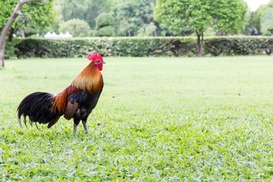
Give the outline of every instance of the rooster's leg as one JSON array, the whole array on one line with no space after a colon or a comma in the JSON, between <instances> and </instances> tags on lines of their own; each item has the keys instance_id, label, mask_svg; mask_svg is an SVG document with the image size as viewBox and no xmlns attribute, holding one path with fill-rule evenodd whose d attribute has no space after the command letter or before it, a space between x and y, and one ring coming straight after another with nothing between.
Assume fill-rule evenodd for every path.
<instances>
[{"instance_id":1,"label":"rooster's leg","mask_svg":"<svg viewBox=\"0 0 273 182\"><path fill-rule=\"evenodd\" d=\"M85 134L86 134L90 135L89 134L86 124L86 121L82 120L82 122L84 129Z\"/></svg>"},{"instance_id":2,"label":"rooster's leg","mask_svg":"<svg viewBox=\"0 0 273 182\"><path fill-rule=\"evenodd\" d=\"M75 136L77 131L77 127L80 121L78 118L74 118L74 136Z\"/></svg>"},{"instance_id":3,"label":"rooster's leg","mask_svg":"<svg viewBox=\"0 0 273 182\"><path fill-rule=\"evenodd\" d=\"M24 123L27 128L27 124L25 123L27 123L26 118L26 116L24 116Z\"/></svg>"},{"instance_id":4,"label":"rooster's leg","mask_svg":"<svg viewBox=\"0 0 273 182\"><path fill-rule=\"evenodd\" d=\"M73 132L75 137L77 129L77 124L74 123L74 131Z\"/></svg>"}]
</instances>

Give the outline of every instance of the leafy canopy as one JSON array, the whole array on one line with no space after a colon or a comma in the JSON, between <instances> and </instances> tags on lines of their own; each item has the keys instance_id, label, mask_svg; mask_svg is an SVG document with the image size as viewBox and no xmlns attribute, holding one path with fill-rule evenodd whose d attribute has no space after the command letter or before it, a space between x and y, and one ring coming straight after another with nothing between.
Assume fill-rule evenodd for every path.
<instances>
[{"instance_id":1,"label":"leafy canopy","mask_svg":"<svg viewBox=\"0 0 273 182\"><path fill-rule=\"evenodd\" d=\"M31 26L37 28L43 28L47 27L53 23L54 23L56 13L53 7L53 0L47 0L47 2L43 3L40 1L31 2L27 3L22 7L21 11L23 14L16 19L12 26L14 28L26 28L27 26ZM5 25L10 17L18 1L16 0L0 0L0 28L2 29Z\"/></svg>"},{"instance_id":2,"label":"leafy canopy","mask_svg":"<svg viewBox=\"0 0 273 182\"><path fill-rule=\"evenodd\" d=\"M1 30L5 25L9 18L13 10L16 5L17 1L15 0L0 0L0 26Z\"/></svg>"},{"instance_id":3,"label":"leafy canopy","mask_svg":"<svg viewBox=\"0 0 273 182\"><path fill-rule=\"evenodd\" d=\"M268 31L272 32L271 31L273 27L273 20L272 22L273 14L273 0L271 0L268 4L264 5L262 5L257 9L255 13L260 21L260 31L264 34L268 33Z\"/></svg>"},{"instance_id":4,"label":"leafy canopy","mask_svg":"<svg viewBox=\"0 0 273 182\"><path fill-rule=\"evenodd\" d=\"M131 0L124 1L120 0L117 0L115 4L111 7L111 13L112 11L115 18L117 29L117 34L120 36L135 36L137 35L139 30L147 26L149 26L149 24L153 22L152 12L153 10L154 4L154 0L137 0L139 1Z\"/></svg>"},{"instance_id":5,"label":"leafy canopy","mask_svg":"<svg viewBox=\"0 0 273 182\"><path fill-rule=\"evenodd\" d=\"M198 35L202 34L205 31L210 27L224 31L230 33L236 33L244 28L246 20L247 4L242 0L208 0L204 1L196 0L157 0L156 5L154 9L154 16L155 20L168 26L170 30L178 34L184 26L195 30Z\"/></svg>"},{"instance_id":6,"label":"leafy canopy","mask_svg":"<svg viewBox=\"0 0 273 182\"><path fill-rule=\"evenodd\" d=\"M106 26L110 26L114 25L114 18L111 14L107 13L103 13L99 15L96 19L96 28L98 29Z\"/></svg>"},{"instance_id":7,"label":"leafy canopy","mask_svg":"<svg viewBox=\"0 0 273 182\"><path fill-rule=\"evenodd\" d=\"M63 0L64 1L60 1L61 7L61 16L63 17L64 21L67 21L71 19L79 19L84 20L88 23L91 28L95 28L96 24L95 20L98 15L104 12L105 12L109 11L110 5L111 0Z\"/></svg>"}]
</instances>

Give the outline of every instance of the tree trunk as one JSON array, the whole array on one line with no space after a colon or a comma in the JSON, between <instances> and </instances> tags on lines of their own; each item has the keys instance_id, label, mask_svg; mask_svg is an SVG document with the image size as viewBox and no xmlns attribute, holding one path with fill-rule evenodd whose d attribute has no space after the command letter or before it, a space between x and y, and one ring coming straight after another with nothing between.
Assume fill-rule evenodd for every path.
<instances>
[{"instance_id":1,"label":"tree trunk","mask_svg":"<svg viewBox=\"0 0 273 182\"><path fill-rule=\"evenodd\" d=\"M6 24L3 29L0 36L0 64L1 62L0 66L3 67L4 67L5 50L6 44L6 36L9 29L14 21L21 12L20 11L21 5L19 0L11 16Z\"/></svg>"},{"instance_id":2,"label":"tree trunk","mask_svg":"<svg viewBox=\"0 0 273 182\"><path fill-rule=\"evenodd\" d=\"M0 40L0 66L3 67L4 67L4 61L5 53L5 49L6 43L5 36L2 37L1 35Z\"/></svg>"},{"instance_id":3,"label":"tree trunk","mask_svg":"<svg viewBox=\"0 0 273 182\"><path fill-rule=\"evenodd\" d=\"M21 30L21 37L24 38L25 38L25 32L23 28Z\"/></svg>"},{"instance_id":4,"label":"tree trunk","mask_svg":"<svg viewBox=\"0 0 273 182\"><path fill-rule=\"evenodd\" d=\"M202 57L202 42L201 38L202 34L200 34L197 32L196 31L197 37L197 55L198 57Z\"/></svg>"},{"instance_id":5,"label":"tree trunk","mask_svg":"<svg viewBox=\"0 0 273 182\"><path fill-rule=\"evenodd\" d=\"M15 28L11 27L9 30L9 32L7 36L9 38L5 39L9 42L11 42L13 40L13 36L15 31Z\"/></svg>"},{"instance_id":6,"label":"tree trunk","mask_svg":"<svg viewBox=\"0 0 273 182\"><path fill-rule=\"evenodd\" d=\"M6 46L6 37L7 33L9 30L12 24L18 16L18 15L22 14L20 10L23 4L34 1L36 0L18 0L18 2L11 16L1 32L0 39L0 66L3 67L4 67L5 50ZM45 2L45 0L41 0L44 2Z\"/></svg>"}]
</instances>

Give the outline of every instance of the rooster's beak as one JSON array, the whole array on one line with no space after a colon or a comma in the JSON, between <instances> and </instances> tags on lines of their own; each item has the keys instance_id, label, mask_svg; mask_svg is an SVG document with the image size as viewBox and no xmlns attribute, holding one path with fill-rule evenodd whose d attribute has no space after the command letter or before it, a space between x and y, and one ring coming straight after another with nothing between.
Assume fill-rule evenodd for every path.
<instances>
[{"instance_id":1,"label":"rooster's beak","mask_svg":"<svg viewBox=\"0 0 273 182\"><path fill-rule=\"evenodd\" d=\"M103 64L106 64L105 60L104 62L103 60Z\"/></svg>"}]
</instances>

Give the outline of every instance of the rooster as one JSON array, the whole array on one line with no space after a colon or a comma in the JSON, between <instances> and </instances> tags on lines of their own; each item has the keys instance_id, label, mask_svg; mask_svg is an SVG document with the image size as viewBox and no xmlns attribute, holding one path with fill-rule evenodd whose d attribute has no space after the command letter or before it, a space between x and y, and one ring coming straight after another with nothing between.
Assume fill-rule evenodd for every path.
<instances>
[{"instance_id":1,"label":"rooster","mask_svg":"<svg viewBox=\"0 0 273 182\"><path fill-rule=\"evenodd\" d=\"M53 126L63 114L67 120L74 119L74 136L76 133L78 124L82 121L85 133L88 134L88 130L86 125L87 119L90 114L95 107L98 101L100 96L103 89L104 84L103 79L101 72L100 72L103 68L104 61L101 55L97 53L92 54L88 55L88 60L92 61L79 73L79 74L72 82L68 87L58 94L53 94L45 92L35 92L30 94L23 99L17 109L18 113L18 120L21 127L22 127L21 120L21 116L23 116L25 125L26 125L26 117L28 116L30 123L34 122L37 126L37 122L41 124L48 124L47 127L49 128Z\"/></svg>"}]
</instances>

